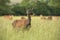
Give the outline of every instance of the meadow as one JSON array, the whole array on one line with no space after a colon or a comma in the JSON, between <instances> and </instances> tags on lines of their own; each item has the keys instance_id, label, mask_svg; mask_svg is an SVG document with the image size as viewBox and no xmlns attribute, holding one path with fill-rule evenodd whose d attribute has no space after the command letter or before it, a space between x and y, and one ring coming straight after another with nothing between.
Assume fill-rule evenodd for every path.
<instances>
[{"instance_id":1,"label":"meadow","mask_svg":"<svg viewBox=\"0 0 60 40\"><path fill-rule=\"evenodd\" d=\"M20 16L15 16L15 18L14 16L12 20L5 19L4 17L0 17L0 40L60 40L60 18L59 16L59 20L44 20L39 18L41 17L32 17L32 20L31 25L32 23L30 30L26 30L23 34L22 30L19 30L18 32L13 28L12 23L14 20L19 19L20 19ZM26 18L27 18L27 17L26 16Z\"/></svg>"}]
</instances>

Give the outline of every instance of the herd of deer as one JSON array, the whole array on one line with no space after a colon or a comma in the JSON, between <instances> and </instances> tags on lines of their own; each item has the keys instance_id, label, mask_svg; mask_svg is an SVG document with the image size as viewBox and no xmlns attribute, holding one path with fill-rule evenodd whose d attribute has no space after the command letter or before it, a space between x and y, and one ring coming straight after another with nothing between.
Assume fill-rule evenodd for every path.
<instances>
[{"instance_id":1,"label":"herd of deer","mask_svg":"<svg viewBox=\"0 0 60 40\"><path fill-rule=\"evenodd\" d=\"M40 19L44 19L53 20L58 20L60 18L57 16L44 16L40 15Z\"/></svg>"},{"instance_id":2,"label":"herd of deer","mask_svg":"<svg viewBox=\"0 0 60 40\"><path fill-rule=\"evenodd\" d=\"M20 18L22 19L16 20L13 21L12 26L15 28L27 28L25 27L29 24L29 20L23 17ZM48 20L55 19L53 20L60 19L56 16L46 16L48 17L44 16L41 15L40 18L43 19L50 19ZM5 15L4 18L7 19L12 20L13 19L12 15Z\"/></svg>"}]
</instances>

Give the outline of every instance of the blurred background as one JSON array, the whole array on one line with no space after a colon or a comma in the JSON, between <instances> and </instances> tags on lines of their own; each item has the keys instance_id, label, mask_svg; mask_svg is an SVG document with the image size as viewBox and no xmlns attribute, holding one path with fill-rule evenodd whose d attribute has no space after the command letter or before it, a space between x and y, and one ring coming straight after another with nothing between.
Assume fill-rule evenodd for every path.
<instances>
[{"instance_id":1,"label":"blurred background","mask_svg":"<svg viewBox=\"0 0 60 40\"><path fill-rule=\"evenodd\" d=\"M46 16L51 15L56 16L60 16L60 0L0 0L0 13L1 17L3 15L17 15L15 16L20 15L26 15L26 9L28 8L32 8L33 10L32 11L35 15L39 16L41 14Z\"/></svg>"}]
</instances>

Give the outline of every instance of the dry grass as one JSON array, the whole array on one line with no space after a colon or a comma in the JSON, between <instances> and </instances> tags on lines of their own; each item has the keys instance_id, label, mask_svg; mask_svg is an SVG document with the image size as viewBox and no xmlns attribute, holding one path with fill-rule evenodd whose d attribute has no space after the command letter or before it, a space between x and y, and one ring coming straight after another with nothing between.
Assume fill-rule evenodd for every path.
<instances>
[{"instance_id":1,"label":"dry grass","mask_svg":"<svg viewBox=\"0 0 60 40\"><path fill-rule=\"evenodd\" d=\"M12 25L12 22L17 19L19 19L21 18L16 16L12 19L14 20L6 20L2 17L0 17L0 40L60 40L60 18L59 16L59 20L56 21L52 20L41 20L40 17L35 17L37 16L33 17L32 18L32 23L31 21L32 24L31 29L29 31L25 31L24 34L20 29L17 33L17 30L16 32ZM27 17L26 16L26 18L27 18Z\"/></svg>"}]
</instances>

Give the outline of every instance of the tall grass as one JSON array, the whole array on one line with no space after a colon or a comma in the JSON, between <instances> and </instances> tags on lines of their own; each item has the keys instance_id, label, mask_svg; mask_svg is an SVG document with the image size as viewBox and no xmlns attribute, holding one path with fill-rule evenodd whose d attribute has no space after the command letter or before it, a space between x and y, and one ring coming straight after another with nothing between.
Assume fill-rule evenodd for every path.
<instances>
[{"instance_id":1,"label":"tall grass","mask_svg":"<svg viewBox=\"0 0 60 40\"><path fill-rule=\"evenodd\" d=\"M5 19L2 17L0 17L0 40L60 40L60 18L58 21L50 20L41 20L40 17L32 17L32 23L31 21L32 25L29 31L25 31L24 34L21 30L17 31L13 28L12 23L15 19L19 19L21 17L14 17L14 19L13 20L9 20Z\"/></svg>"}]
</instances>

